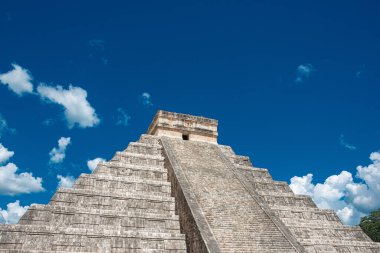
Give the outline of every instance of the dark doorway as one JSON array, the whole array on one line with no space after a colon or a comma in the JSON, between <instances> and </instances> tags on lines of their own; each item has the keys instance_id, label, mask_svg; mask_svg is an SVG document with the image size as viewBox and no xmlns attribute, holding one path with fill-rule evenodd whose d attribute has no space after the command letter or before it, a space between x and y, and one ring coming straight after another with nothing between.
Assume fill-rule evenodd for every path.
<instances>
[{"instance_id":1,"label":"dark doorway","mask_svg":"<svg viewBox=\"0 0 380 253\"><path fill-rule=\"evenodd\" d=\"M189 140L189 135L187 134L182 134L182 139L185 140Z\"/></svg>"}]
</instances>

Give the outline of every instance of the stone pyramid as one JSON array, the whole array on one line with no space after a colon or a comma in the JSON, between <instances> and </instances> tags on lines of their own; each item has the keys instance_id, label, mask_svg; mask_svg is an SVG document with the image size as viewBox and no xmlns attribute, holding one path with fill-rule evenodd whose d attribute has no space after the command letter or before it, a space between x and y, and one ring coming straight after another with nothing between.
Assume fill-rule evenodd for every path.
<instances>
[{"instance_id":1,"label":"stone pyramid","mask_svg":"<svg viewBox=\"0 0 380 253\"><path fill-rule=\"evenodd\" d=\"M309 196L294 195L286 182L273 181L267 170L253 167L248 157L236 155L230 147L217 144L217 120L163 111L158 111L146 134L142 135L138 142L132 142L124 152L117 152L110 161L99 164L92 174L81 174L72 189L58 189L48 205L32 205L16 225L0 225L0 252L20 253L35 252L188 252L380 252L380 244L372 242L359 227L344 226L333 211L318 209Z\"/></svg>"}]
</instances>

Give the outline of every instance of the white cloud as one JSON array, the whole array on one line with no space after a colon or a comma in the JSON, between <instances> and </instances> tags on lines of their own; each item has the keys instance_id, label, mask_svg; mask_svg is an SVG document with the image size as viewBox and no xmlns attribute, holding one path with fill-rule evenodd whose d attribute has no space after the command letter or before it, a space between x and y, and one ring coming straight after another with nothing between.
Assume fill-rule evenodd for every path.
<instances>
[{"instance_id":1,"label":"white cloud","mask_svg":"<svg viewBox=\"0 0 380 253\"><path fill-rule=\"evenodd\" d=\"M313 175L309 173L309 174L306 175L301 177L296 176L292 178L291 177L291 182L290 187L293 191L294 193L298 194L307 195L311 195L312 191L313 193L314 186L312 183L312 181Z\"/></svg>"},{"instance_id":2,"label":"white cloud","mask_svg":"<svg viewBox=\"0 0 380 253\"><path fill-rule=\"evenodd\" d=\"M140 96L140 97L142 104L148 107L153 105L151 101L151 95L149 93L145 92Z\"/></svg>"},{"instance_id":3,"label":"white cloud","mask_svg":"<svg viewBox=\"0 0 380 253\"><path fill-rule=\"evenodd\" d=\"M345 224L354 225L359 223L361 217L376 209L380 208L380 152L373 152L370 156L371 164L367 166L358 166L356 176L359 182L355 182L350 172L343 171L338 175L333 175L327 178L324 183L313 184L312 179L313 175L311 174L301 177L296 176L292 178L290 186L294 193L310 195L318 206L321 208L325 208L334 209Z\"/></svg>"},{"instance_id":4,"label":"white cloud","mask_svg":"<svg viewBox=\"0 0 380 253\"><path fill-rule=\"evenodd\" d=\"M49 156L50 154L50 163L62 163L66 155L66 150L67 146L71 143L71 138L69 137L61 137L58 141L58 148L55 147L50 151Z\"/></svg>"},{"instance_id":5,"label":"white cloud","mask_svg":"<svg viewBox=\"0 0 380 253\"><path fill-rule=\"evenodd\" d=\"M3 134L8 132L11 133L15 133L16 131L8 126L7 122L0 113L0 138L1 138Z\"/></svg>"},{"instance_id":6,"label":"white cloud","mask_svg":"<svg viewBox=\"0 0 380 253\"><path fill-rule=\"evenodd\" d=\"M0 194L7 195L14 195L24 193L28 193L44 191L44 189L42 186L42 178L38 177L37 178L33 177L32 173L22 172L24 173L17 174L18 169L16 165L12 163L8 163L8 164L4 166L0 166Z\"/></svg>"},{"instance_id":7,"label":"white cloud","mask_svg":"<svg viewBox=\"0 0 380 253\"><path fill-rule=\"evenodd\" d=\"M75 179L74 177L69 175L65 177L61 175L57 175L57 179L59 179L58 186L59 189L61 187L66 188L70 188L74 185Z\"/></svg>"},{"instance_id":8,"label":"white cloud","mask_svg":"<svg viewBox=\"0 0 380 253\"><path fill-rule=\"evenodd\" d=\"M87 91L79 87L75 87L70 85L68 89L65 89L61 86L52 87L41 84L37 88L39 95L40 93L41 98L60 105L64 108L64 114L68 124L68 127L71 128L77 125L82 128L91 127L96 126L100 121L94 109L87 100Z\"/></svg>"},{"instance_id":9,"label":"white cloud","mask_svg":"<svg viewBox=\"0 0 380 253\"><path fill-rule=\"evenodd\" d=\"M299 83L303 82L310 77L313 71L314 71L314 67L310 64L302 64L297 67L296 76L295 82Z\"/></svg>"},{"instance_id":10,"label":"white cloud","mask_svg":"<svg viewBox=\"0 0 380 253\"><path fill-rule=\"evenodd\" d=\"M344 147L350 150L356 150L357 148L357 147L353 145L346 142L343 134L341 135L340 136L340 144Z\"/></svg>"},{"instance_id":11,"label":"white cloud","mask_svg":"<svg viewBox=\"0 0 380 253\"><path fill-rule=\"evenodd\" d=\"M129 125L129 122L131 118L122 108L118 108L117 111L118 111L118 115L116 124L118 125L127 126Z\"/></svg>"},{"instance_id":12,"label":"white cloud","mask_svg":"<svg viewBox=\"0 0 380 253\"><path fill-rule=\"evenodd\" d=\"M88 160L87 163L88 168L92 171L96 168L99 162L105 162L106 160L102 158L96 158L92 160Z\"/></svg>"},{"instance_id":13,"label":"white cloud","mask_svg":"<svg viewBox=\"0 0 380 253\"><path fill-rule=\"evenodd\" d=\"M352 225L356 225L360 222L360 218L364 216L365 216L365 214L360 212L353 207L352 205L349 205L341 209L336 212L339 217L344 224Z\"/></svg>"},{"instance_id":14,"label":"white cloud","mask_svg":"<svg viewBox=\"0 0 380 253\"><path fill-rule=\"evenodd\" d=\"M14 224L18 222L19 220L27 210L30 207L28 206L20 206L20 204L19 200L16 200L15 202L7 204L7 209L1 209L0 207L0 223L10 224Z\"/></svg>"},{"instance_id":15,"label":"white cloud","mask_svg":"<svg viewBox=\"0 0 380 253\"><path fill-rule=\"evenodd\" d=\"M32 93L33 91L33 86L31 82L32 78L33 79L29 71L16 64L12 64L12 65L14 69L9 71L9 72L2 74L0 74L0 82L4 84L4 85L8 85L8 88L20 96L24 94L25 93Z\"/></svg>"},{"instance_id":16,"label":"white cloud","mask_svg":"<svg viewBox=\"0 0 380 253\"><path fill-rule=\"evenodd\" d=\"M0 164L4 163L5 162L14 155L14 152L12 151L10 151L0 143Z\"/></svg>"}]
</instances>

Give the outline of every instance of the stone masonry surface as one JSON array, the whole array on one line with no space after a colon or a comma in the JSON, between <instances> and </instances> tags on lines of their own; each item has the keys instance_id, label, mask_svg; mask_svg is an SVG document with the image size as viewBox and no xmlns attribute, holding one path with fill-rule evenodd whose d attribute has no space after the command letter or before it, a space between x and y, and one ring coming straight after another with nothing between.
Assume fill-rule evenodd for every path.
<instances>
[{"instance_id":1,"label":"stone masonry surface","mask_svg":"<svg viewBox=\"0 0 380 253\"><path fill-rule=\"evenodd\" d=\"M333 210L319 210L309 196L295 195L286 182L274 181L266 169L255 168L248 157L235 154L231 147L217 144L217 121L212 119L163 111L159 111L148 130L148 134L142 135L138 142L131 142L126 150L117 153L110 161L99 164L92 174L81 174L71 189L58 189L48 205L32 205L18 223L13 225L0 225L0 252L18 253L75 252L103 252L107 253L138 252L162 253L167 252L261 252L360 253L380 253L380 244L372 242L359 227L351 227L343 225Z\"/></svg>"},{"instance_id":2,"label":"stone masonry surface","mask_svg":"<svg viewBox=\"0 0 380 253\"><path fill-rule=\"evenodd\" d=\"M99 164L92 174L82 174L75 183L72 189L58 189L48 205L32 205L16 225L0 225L0 252L100 252L104 253L133 252L186 252L185 236L180 233L180 227L178 217L175 213L175 206L174 199L171 195L171 186L167 179L167 171L164 167L164 158L162 154L162 149L157 137L150 135L142 135L139 142L131 143L125 151L116 153L111 161Z\"/></svg>"}]
</instances>

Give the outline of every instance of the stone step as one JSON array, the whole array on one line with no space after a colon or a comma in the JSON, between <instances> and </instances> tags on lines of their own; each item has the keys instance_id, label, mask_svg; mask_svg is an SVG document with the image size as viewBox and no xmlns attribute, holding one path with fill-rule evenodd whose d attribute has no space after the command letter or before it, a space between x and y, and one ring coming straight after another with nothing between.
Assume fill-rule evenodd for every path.
<instances>
[{"instance_id":1,"label":"stone step","mask_svg":"<svg viewBox=\"0 0 380 253\"><path fill-rule=\"evenodd\" d=\"M281 211L286 212L290 211L299 212L306 212L306 213L310 211L315 212L327 212L332 214L336 214L335 213L333 209L321 209L316 206L314 207L296 206L289 206L274 204L272 204L271 207L272 210L277 211ZM294 195L297 196L306 196L304 195Z\"/></svg>"},{"instance_id":2,"label":"stone step","mask_svg":"<svg viewBox=\"0 0 380 253\"><path fill-rule=\"evenodd\" d=\"M110 167L114 169L121 169L140 170L144 170L161 172L165 172L167 171L165 167L161 165L150 165L132 164L127 162L109 161L110 162L103 163L103 166L101 167Z\"/></svg>"},{"instance_id":3,"label":"stone step","mask_svg":"<svg viewBox=\"0 0 380 253\"><path fill-rule=\"evenodd\" d=\"M310 220L303 218L305 219L291 218L281 218L282 222L289 227L294 227L301 226L299 227L319 228L339 228L343 227L343 226L340 220L329 220L325 219L325 220L320 219Z\"/></svg>"},{"instance_id":4,"label":"stone step","mask_svg":"<svg viewBox=\"0 0 380 253\"><path fill-rule=\"evenodd\" d=\"M159 139L160 141L160 137L158 136L149 135L145 134L142 134L139 139L138 142L141 143L149 144L154 145L161 145Z\"/></svg>"},{"instance_id":5,"label":"stone step","mask_svg":"<svg viewBox=\"0 0 380 253\"><path fill-rule=\"evenodd\" d=\"M279 196L284 197L291 198L295 196L296 196L292 191L288 192L285 192L280 190L276 192L276 191L258 190L253 184L253 186L255 189L256 193L262 197L269 196ZM268 184L267 182L266 184Z\"/></svg>"},{"instance_id":6,"label":"stone step","mask_svg":"<svg viewBox=\"0 0 380 253\"><path fill-rule=\"evenodd\" d=\"M260 197L270 206L274 205L293 206L310 207L315 208L316 206L310 196L303 195L287 196L280 196L266 195Z\"/></svg>"},{"instance_id":7,"label":"stone step","mask_svg":"<svg viewBox=\"0 0 380 253\"><path fill-rule=\"evenodd\" d=\"M178 220L178 215L173 214L159 213L150 213L140 209L132 210L125 210L103 209L91 209L78 206L72 207L59 206L55 206L39 204L34 204L29 207L29 209L60 213L72 213L70 214L80 213L95 214L107 216L112 216L119 215L138 218L157 219Z\"/></svg>"},{"instance_id":8,"label":"stone step","mask_svg":"<svg viewBox=\"0 0 380 253\"><path fill-rule=\"evenodd\" d=\"M117 177L112 175L98 174L81 174L79 178L76 181L73 188L78 189L86 189L90 190L95 189L102 191L112 189L122 191L129 191L138 192L156 195L170 196L171 187L170 182L159 180L142 180L141 178L129 177Z\"/></svg>"},{"instance_id":9,"label":"stone step","mask_svg":"<svg viewBox=\"0 0 380 253\"><path fill-rule=\"evenodd\" d=\"M188 252L184 249L181 250L177 249L130 249L132 248L128 249L128 253L185 253ZM51 250L47 251L43 250L32 250L4 249L0 249L0 253L67 253L80 252L78 251L71 251ZM102 249L102 251L96 251L96 249L90 249L90 251L83 251L81 252L92 253L125 253L125 249L123 248L112 248L110 249Z\"/></svg>"},{"instance_id":10,"label":"stone step","mask_svg":"<svg viewBox=\"0 0 380 253\"><path fill-rule=\"evenodd\" d=\"M150 155L142 154L127 152L126 151L122 152L118 151L111 160L112 161L121 162L140 165L157 166L164 166L164 157L160 155Z\"/></svg>"},{"instance_id":11,"label":"stone step","mask_svg":"<svg viewBox=\"0 0 380 253\"><path fill-rule=\"evenodd\" d=\"M156 249L185 250L186 248L184 235L177 233L164 233L160 232L138 231L131 229L116 230L98 229L69 228L49 226L8 225L0 226L0 249L27 249L51 251L56 251L63 250L73 252L114 252L113 249L123 250L136 249Z\"/></svg>"},{"instance_id":12,"label":"stone step","mask_svg":"<svg viewBox=\"0 0 380 253\"><path fill-rule=\"evenodd\" d=\"M249 157L247 156L236 155L232 157L230 157L230 160L236 165L240 166L249 167L253 168L252 162L251 162Z\"/></svg>"},{"instance_id":13,"label":"stone step","mask_svg":"<svg viewBox=\"0 0 380 253\"><path fill-rule=\"evenodd\" d=\"M51 205L56 206L78 206L92 208L103 208L110 209L114 208L119 210L144 209L148 212L156 212L167 211L171 213L174 212L175 205L173 197L150 195L128 192L106 192L90 190L74 189L58 189L50 202Z\"/></svg>"},{"instance_id":14,"label":"stone step","mask_svg":"<svg viewBox=\"0 0 380 253\"><path fill-rule=\"evenodd\" d=\"M267 169L256 168L252 167L241 166L237 166L237 167L241 173L242 173L248 177L259 178L263 178L271 180L273 180Z\"/></svg>"},{"instance_id":15,"label":"stone step","mask_svg":"<svg viewBox=\"0 0 380 253\"><path fill-rule=\"evenodd\" d=\"M308 244L304 244L307 253L308 252L329 253L379 253L380 251L378 247L374 246L368 246L370 247L364 246L358 247L354 246L338 245L329 245L321 243L322 244L314 244L312 245Z\"/></svg>"},{"instance_id":16,"label":"stone step","mask_svg":"<svg viewBox=\"0 0 380 253\"><path fill-rule=\"evenodd\" d=\"M233 150L230 146L224 145L219 144L218 146L224 155L228 157L228 158L233 157L236 155Z\"/></svg>"},{"instance_id":17,"label":"stone step","mask_svg":"<svg viewBox=\"0 0 380 253\"><path fill-rule=\"evenodd\" d=\"M127 149L124 150L124 152L134 153L150 155L157 156L161 156L162 154L162 146L160 145L154 145L145 143L135 142L130 142L127 148Z\"/></svg>"},{"instance_id":18,"label":"stone step","mask_svg":"<svg viewBox=\"0 0 380 253\"><path fill-rule=\"evenodd\" d=\"M315 221L322 222L320 221L335 222L341 224L339 217L336 214L333 210L322 210L315 208L306 211L288 210L276 210L275 212L278 216L280 218L284 220L294 220L307 222L308 221L312 222Z\"/></svg>"},{"instance_id":19,"label":"stone step","mask_svg":"<svg viewBox=\"0 0 380 253\"><path fill-rule=\"evenodd\" d=\"M353 227L343 226L338 228L326 228L304 227L291 227L290 229L300 240L304 239L327 240L332 239L332 240L336 239L340 240L359 241L372 242L368 236L358 227Z\"/></svg>"},{"instance_id":20,"label":"stone step","mask_svg":"<svg viewBox=\"0 0 380 253\"><path fill-rule=\"evenodd\" d=\"M107 162L100 165L94 170L93 174L102 174L111 175L117 177L126 177L146 179L155 180L160 180L167 181L167 171L164 167L150 166L146 166L134 165L125 163L117 162Z\"/></svg>"},{"instance_id":21,"label":"stone step","mask_svg":"<svg viewBox=\"0 0 380 253\"><path fill-rule=\"evenodd\" d=\"M323 245L332 247L337 248L337 246L352 247L357 248L364 247L368 249L372 248L378 250L376 251L371 251L374 252L380 252L380 244L378 243L366 241L362 241L346 240L339 238L335 239L323 238L315 238L311 239L299 239L299 240L302 245L307 245L305 246L311 245L315 246L316 245L322 246ZM316 251L319 252L337 252L335 251ZM360 252L367 252L365 251L357 251Z\"/></svg>"},{"instance_id":22,"label":"stone step","mask_svg":"<svg viewBox=\"0 0 380 253\"><path fill-rule=\"evenodd\" d=\"M274 195L278 194L290 196L294 196L293 192L286 182L275 181L267 182L253 182L251 181L254 188L257 193L261 195L266 195L268 192L268 195Z\"/></svg>"},{"instance_id":23,"label":"stone step","mask_svg":"<svg viewBox=\"0 0 380 253\"><path fill-rule=\"evenodd\" d=\"M326 209L320 209L316 207L312 208L299 207L293 206L281 206L275 205L277 206L271 206L272 209L278 217L288 224L291 224L299 222L308 224L313 225L313 222L321 222L321 224L325 223L326 224L331 223L331 226L339 225L343 226L339 218L336 214L334 210Z\"/></svg>"},{"instance_id":24,"label":"stone step","mask_svg":"<svg viewBox=\"0 0 380 253\"><path fill-rule=\"evenodd\" d=\"M95 229L99 227L103 229L107 227L117 229L132 228L150 230L175 230L179 231L179 223L178 216L167 214L158 214L131 212L120 212L112 210L107 212L100 212L97 210L73 208L69 210L62 208L53 207L48 205L35 205L30 207L20 220L18 224L33 225L55 226L78 227L83 227Z\"/></svg>"}]
</instances>

